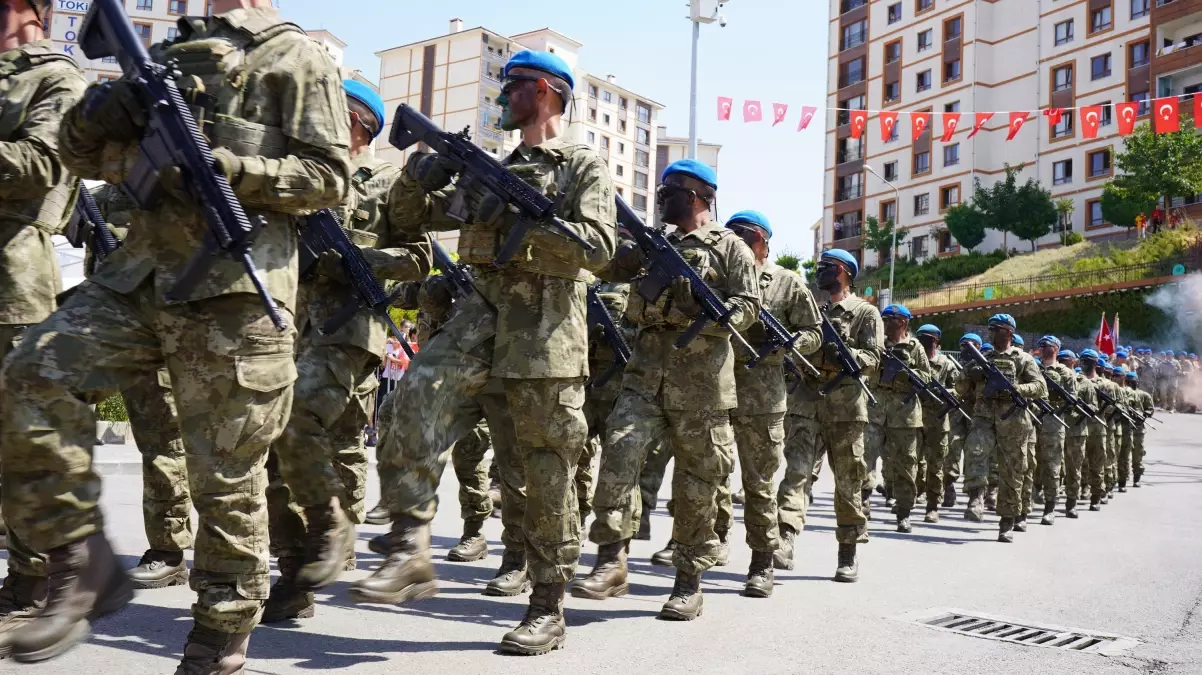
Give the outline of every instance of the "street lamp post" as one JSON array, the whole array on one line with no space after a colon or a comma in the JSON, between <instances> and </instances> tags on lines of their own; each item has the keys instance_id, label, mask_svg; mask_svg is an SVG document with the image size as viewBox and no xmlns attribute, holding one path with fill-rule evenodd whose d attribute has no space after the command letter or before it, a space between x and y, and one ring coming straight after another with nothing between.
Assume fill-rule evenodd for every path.
<instances>
[{"instance_id":1,"label":"street lamp post","mask_svg":"<svg viewBox=\"0 0 1202 675\"><path fill-rule=\"evenodd\" d=\"M893 225L890 264L889 287L891 299L894 286L894 278L895 264L897 252L897 233L900 228L900 218L901 208L900 191L898 187L886 179L868 164L865 162L864 167L866 171L871 173L895 192L895 212L897 216Z\"/></svg>"},{"instance_id":2,"label":"street lamp post","mask_svg":"<svg viewBox=\"0 0 1202 675\"><path fill-rule=\"evenodd\" d=\"M689 134L688 158L696 160L697 152L697 89L698 67L698 48L700 33L700 27L702 23L708 24L717 21L721 27L726 27L726 20L718 11L730 0L690 0L690 18L692 29Z\"/></svg>"}]
</instances>

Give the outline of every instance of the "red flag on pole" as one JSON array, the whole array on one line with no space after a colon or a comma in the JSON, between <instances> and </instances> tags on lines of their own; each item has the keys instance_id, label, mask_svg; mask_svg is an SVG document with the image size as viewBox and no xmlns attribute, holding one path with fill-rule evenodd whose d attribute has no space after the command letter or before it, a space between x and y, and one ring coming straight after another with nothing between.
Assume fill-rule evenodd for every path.
<instances>
[{"instance_id":1,"label":"red flag on pole","mask_svg":"<svg viewBox=\"0 0 1202 675\"><path fill-rule=\"evenodd\" d=\"M1138 112L1139 103L1135 102L1124 102L1115 104L1115 109L1117 118L1119 133L1124 136L1133 132Z\"/></svg>"},{"instance_id":2,"label":"red flag on pole","mask_svg":"<svg viewBox=\"0 0 1202 675\"><path fill-rule=\"evenodd\" d=\"M1175 95L1170 97L1158 98L1154 100L1154 108L1156 112L1154 119L1154 124L1156 133L1166 133L1180 131L1179 114L1179 100Z\"/></svg>"},{"instance_id":3,"label":"red flag on pole","mask_svg":"<svg viewBox=\"0 0 1202 675\"><path fill-rule=\"evenodd\" d=\"M968 137L970 139L974 137L992 117L995 114L991 112L977 112L975 115L975 121L974 126Z\"/></svg>"},{"instance_id":4,"label":"red flag on pole","mask_svg":"<svg viewBox=\"0 0 1202 675\"><path fill-rule=\"evenodd\" d=\"M924 132L926 132L930 124L931 113L927 112L915 112L910 113L912 122L912 139L916 140L921 137Z\"/></svg>"},{"instance_id":5,"label":"red flag on pole","mask_svg":"<svg viewBox=\"0 0 1202 675\"><path fill-rule=\"evenodd\" d=\"M879 116L879 120L881 131L882 142L888 142L892 137L898 116L898 112L888 112L882 111Z\"/></svg>"},{"instance_id":6,"label":"red flag on pole","mask_svg":"<svg viewBox=\"0 0 1202 675\"><path fill-rule=\"evenodd\" d=\"M867 111L863 110L852 110L850 120L851 128L851 137L854 139L859 139L865 130L867 122Z\"/></svg>"},{"instance_id":7,"label":"red flag on pole","mask_svg":"<svg viewBox=\"0 0 1202 675\"><path fill-rule=\"evenodd\" d=\"M960 113L942 113L943 131L943 135L940 142L946 143L951 141L958 125L959 120L961 116Z\"/></svg>"},{"instance_id":8,"label":"red flag on pole","mask_svg":"<svg viewBox=\"0 0 1202 675\"><path fill-rule=\"evenodd\" d=\"M805 130L808 126L816 113L817 108L813 106L802 106L802 113L798 128L798 131Z\"/></svg>"},{"instance_id":9,"label":"red flag on pole","mask_svg":"<svg viewBox=\"0 0 1202 675\"><path fill-rule=\"evenodd\" d=\"M787 114L788 106L787 104L775 103L773 105L774 121L772 126L775 126L780 123L783 122Z\"/></svg>"},{"instance_id":10,"label":"red flag on pole","mask_svg":"<svg viewBox=\"0 0 1202 675\"><path fill-rule=\"evenodd\" d=\"M1104 353L1112 357L1115 351L1114 338L1111 330L1105 318L1105 312L1102 314L1100 330L1095 342L1099 352Z\"/></svg>"},{"instance_id":11,"label":"red flag on pole","mask_svg":"<svg viewBox=\"0 0 1202 675\"><path fill-rule=\"evenodd\" d=\"M733 99L726 97L718 97L718 121L726 121L730 120L733 103Z\"/></svg>"},{"instance_id":12,"label":"red flag on pole","mask_svg":"<svg viewBox=\"0 0 1202 675\"><path fill-rule=\"evenodd\" d=\"M1028 112L1011 112L1009 116L1009 133L1006 140L1011 141L1021 130L1028 118L1030 113Z\"/></svg>"},{"instance_id":13,"label":"red flag on pole","mask_svg":"<svg viewBox=\"0 0 1202 675\"><path fill-rule=\"evenodd\" d=\"M743 115L745 123L762 121L762 108L759 101L746 100L744 104L743 111Z\"/></svg>"},{"instance_id":14,"label":"red flag on pole","mask_svg":"<svg viewBox=\"0 0 1202 675\"><path fill-rule=\"evenodd\" d=\"M1088 106L1081 109L1080 114L1082 122L1082 130L1083 138L1088 139L1093 139L1097 137L1102 113L1102 106Z\"/></svg>"}]
</instances>

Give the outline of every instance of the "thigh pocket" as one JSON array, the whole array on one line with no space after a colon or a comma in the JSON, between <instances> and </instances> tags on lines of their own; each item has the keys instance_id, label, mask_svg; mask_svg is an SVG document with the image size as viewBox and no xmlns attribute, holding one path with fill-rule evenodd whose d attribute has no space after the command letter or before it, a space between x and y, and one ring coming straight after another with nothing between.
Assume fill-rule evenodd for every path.
<instances>
[{"instance_id":1,"label":"thigh pocket","mask_svg":"<svg viewBox=\"0 0 1202 675\"><path fill-rule=\"evenodd\" d=\"M297 379L297 371L291 352L290 353L272 354L235 357L236 372L239 385L252 391L263 393L273 392L291 384Z\"/></svg>"}]
</instances>

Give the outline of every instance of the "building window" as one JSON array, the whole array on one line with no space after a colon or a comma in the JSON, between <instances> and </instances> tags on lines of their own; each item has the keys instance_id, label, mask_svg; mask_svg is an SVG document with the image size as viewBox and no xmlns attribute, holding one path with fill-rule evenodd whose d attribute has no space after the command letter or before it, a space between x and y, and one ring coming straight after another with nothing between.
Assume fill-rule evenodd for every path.
<instances>
[{"instance_id":1,"label":"building window","mask_svg":"<svg viewBox=\"0 0 1202 675\"><path fill-rule=\"evenodd\" d=\"M1107 126L1113 124L1113 110L1112 103L1109 101L1101 103L1102 109L1101 119L1098 126Z\"/></svg>"},{"instance_id":2,"label":"building window","mask_svg":"<svg viewBox=\"0 0 1202 675\"><path fill-rule=\"evenodd\" d=\"M1107 6L1091 11L1091 27L1090 34L1095 33L1112 28L1112 12L1111 7Z\"/></svg>"},{"instance_id":3,"label":"building window","mask_svg":"<svg viewBox=\"0 0 1202 675\"><path fill-rule=\"evenodd\" d=\"M152 29L151 24L133 23L136 32L143 42L146 47L149 47L151 43L151 35Z\"/></svg>"},{"instance_id":4,"label":"building window","mask_svg":"<svg viewBox=\"0 0 1202 675\"><path fill-rule=\"evenodd\" d=\"M943 82L947 83L956 81L960 79L962 74L961 69L961 60L958 59L944 64Z\"/></svg>"},{"instance_id":5,"label":"building window","mask_svg":"<svg viewBox=\"0 0 1202 675\"><path fill-rule=\"evenodd\" d=\"M1132 20L1138 19L1148 15L1150 0L1131 0L1131 16Z\"/></svg>"},{"instance_id":6,"label":"building window","mask_svg":"<svg viewBox=\"0 0 1202 675\"><path fill-rule=\"evenodd\" d=\"M619 101L618 106L620 111L626 111L628 108L628 99L624 97L619 97Z\"/></svg>"},{"instance_id":7,"label":"building window","mask_svg":"<svg viewBox=\"0 0 1202 675\"><path fill-rule=\"evenodd\" d=\"M882 224L887 223L897 223L897 205L895 201L884 201L886 202L881 202L879 219Z\"/></svg>"},{"instance_id":8,"label":"building window","mask_svg":"<svg viewBox=\"0 0 1202 675\"><path fill-rule=\"evenodd\" d=\"M1054 83L1054 91L1058 91L1071 88L1073 84L1073 68L1071 64L1053 69Z\"/></svg>"},{"instance_id":9,"label":"building window","mask_svg":"<svg viewBox=\"0 0 1202 675\"><path fill-rule=\"evenodd\" d=\"M651 124L652 112L651 107L647 104L642 102L638 102L636 108L638 121L647 124Z\"/></svg>"},{"instance_id":10,"label":"building window","mask_svg":"<svg viewBox=\"0 0 1202 675\"><path fill-rule=\"evenodd\" d=\"M650 145L650 131L641 127L636 127L636 143L642 145Z\"/></svg>"},{"instance_id":11,"label":"building window","mask_svg":"<svg viewBox=\"0 0 1202 675\"><path fill-rule=\"evenodd\" d=\"M625 195L624 190L622 186L616 186L616 190L618 195L624 197Z\"/></svg>"},{"instance_id":12,"label":"building window","mask_svg":"<svg viewBox=\"0 0 1202 675\"><path fill-rule=\"evenodd\" d=\"M916 74L916 92L922 92L930 89L932 85L931 71L929 69Z\"/></svg>"},{"instance_id":13,"label":"building window","mask_svg":"<svg viewBox=\"0 0 1202 675\"><path fill-rule=\"evenodd\" d=\"M915 237L910 240L911 256L916 259L921 259L926 257L927 236L924 235Z\"/></svg>"},{"instance_id":14,"label":"building window","mask_svg":"<svg viewBox=\"0 0 1202 675\"><path fill-rule=\"evenodd\" d=\"M618 122L618 131L621 133L626 133L627 129L627 121L620 119Z\"/></svg>"},{"instance_id":15,"label":"building window","mask_svg":"<svg viewBox=\"0 0 1202 675\"><path fill-rule=\"evenodd\" d=\"M647 204L647 199L646 195L635 193L633 196L633 207L639 211L646 212Z\"/></svg>"},{"instance_id":16,"label":"building window","mask_svg":"<svg viewBox=\"0 0 1202 675\"><path fill-rule=\"evenodd\" d=\"M913 197L913 212L915 216L925 215L929 214L929 194L924 193Z\"/></svg>"},{"instance_id":17,"label":"building window","mask_svg":"<svg viewBox=\"0 0 1202 675\"><path fill-rule=\"evenodd\" d=\"M885 63L890 64L901 60L902 42L899 40L890 43L885 46Z\"/></svg>"},{"instance_id":18,"label":"building window","mask_svg":"<svg viewBox=\"0 0 1202 675\"><path fill-rule=\"evenodd\" d=\"M918 33L918 51L921 52L930 49L933 45L933 29L929 29Z\"/></svg>"},{"instance_id":19,"label":"building window","mask_svg":"<svg viewBox=\"0 0 1202 675\"><path fill-rule=\"evenodd\" d=\"M1148 92L1144 91L1131 94L1131 101L1139 103L1137 114L1139 116L1145 116L1150 114L1150 101Z\"/></svg>"},{"instance_id":20,"label":"building window","mask_svg":"<svg viewBox=\"0 0 1202 675\"><path fill-rule=\"evenodd\" d=\"M944 42L951 41L961 38L962 34L962 18L956 17L957 18L950 19L944 22Z\"/></svg>"},{"instance_id":21,"label":"building window","mask_svg":"<svg viewBox=\"0 0 1202 675\"><path fill-rule=\"evenodd\" d=\"M612 93L605 89L602 93L602 100L607 103L612 103Z\"/></svg>"},{"instance_id":22,"label":"building window","mask_svg":"<svg viewBox=\"0 0 1202 675\"><path fill-rule=\"evenodd\" d=\"M915 0L915 13L918 14L929 10L933 8L934 4L934 0Z\"/></svg>"},{"instance_id":23,"label":"building window","mask_svg":"<svg viewBox=\"0 0 1202 675\"><path fill-rule=\"evenodd\" d=\"M883 165L883 174L886 181L893 182L897 180L898 176L898 164L896 160L891 162L888 162Z\"/></svg>"},{"instance_id":24,"label":"building window","mask_svg":"<svg viewBox=\"0 0 1202 675\"><path fill-rule=\"evenodd\" d=\"M833 225L834 236L835 240L840 240L851 237L858 237L861 233L860 220L861 222L861 214L859 211L845 213L835 218Z\"/></svg>"},{"instance_id":25,"label":"building window","mask_svg":"<svg viewBox=\"0 0 1202 675\"><path fill-rule=\"evenodd\" d=\"M1112 72L1112 62L1111 53L1101 55L1091 58L1091 79L1095 80L1110 76Z\"/></svg>"},{"instance_id":26,"label":"building window","mask_svg":"<svg viewBox=\"0 0 1202 675\"><path fill-rule=\"evenodd\" d=\"M634 187L640 189L646 189L648 186L648 174L643 172L635 171L634 174Z\"/></svg>"},{"instance_id":27,"label":"building window","mask_svg":"<svg viewBox=\"0 0 1202 675\"><path fill-rule=\"evenodd\" d=\"M1130 45L1129 50L1129 68L1135 68L1145 66L1149 64L1149 56L1150 48L1148 40Z\"/></svg>"},{"instance_id":28,"label":"building window","mask_svg":"<svg viewBox=\"0 0 1202 675\"><path fill-rule=\"evenodd\" d=\"M618 145L618 154L620 155L624 155L625 153L625 145L623 142L619 142Z\"/></svg>"},{"instance_id":29,"label":"building window","mask_svg":"<svg viewBox=\"0 0 1202 675\"><path fill-rule=\"evenodd\" d=\"M187 0L168 0L168 10L169 14L178 15L186 15L187 11Z\"/></svg>"},{"instance_id":30,"label":"building window","mask_svg":"<svg viewBox=\"0 0 1202 675\"><path fill-rule=\"evenodd\" d=\"M863 173L854 173L837 179L836 190L836 201L844 201L858 199L863 196Z\"/></svg>"},{"instance_id":31,"label":"building window","mask_svg":"<svg viewBox=\"0 0 1202 675\"><path fill-rule=\"evenodd\" d=\"M840 4L841 8L841 13L846 13L863 6L867 4L868 0L843 0Z\"/></svg>"},{"instance_id":32,"label":"building window","mask_svg":"<svg viewBox=\"0 0 1202 675\"><path fill-rule=\"evenodd\" d=\"M1087 229L1095 229L1105 227L1107 224L1102 214L1101 199L1097 200L1089 200L1086 202L1087 224L1086 222Z\"/></svg>"},{"instance_id":33,"label":"building window","mask_svg":"<svg viewBox=\"0 0 1202 675\"><path fill-rule=\"evenodd\" d=\"M117 63L117 61L115 57L108 56L108 57L103 57L102 62L108 64L113 64Z\"/></svg>"},{"instance_id":34,"label":"building window","mask_svg":"<svg viewBox=\"0 0 1202 675\"><path fill-rule=\"evenodd\" d=\"M601 142L600 146L601 150L606 151L610 148L610 138L606 136L601 136Z\"/></svg>"},{"instance_id":35,"label":"building window","mask_svg":"<svg viewBox=\"0 0 1202 675\"><path fill-rule=\"evenodd\" d=\"M957 165L960 161L960 147L958 143L943 145L943 163L945 167Z\"/></svg>"},{"instance_id":36,"label":"building window","mask_svg":"<svg viewBox=\"0 0 1202 675\"><path fill-rule=\"evenodd\" d=\"M1057 23L1054 27L1055 41L1056 46L1064 45L1072 41L1074 36L1074 21L1070 19L1065 21Z\"/></svg>"},{"instance_id":37,"label":"building window","mask_svg":"<svg viewBox=\"0 0 1202 675\"><path fill-rule=\"evenodd\" d=\"M588 131L586 134L586 139L588 144L591 145L596 142L596 136L594 132Z\"/></svg>"},{"instance_id":38,"label":"building window","mask_svg":"<svg viewBox=\"0 0 1202 675\"><path fill-rule=\"evenodd\" d=\"M930 163L930 154L928 150L927 152L915 153L913 161L913 168L912 175L918 175L927 173L931 170Z\"/></svg>"},{"instance_id":39,"label":"building window","mask_svg":"<svg viewBox=\"0 0 1202 675\"><path fill-rule=\"evenodd\" d=\"M624 169L623 165L618 164L620 165L615 165L616 174L619 178L620 177L624 176Z\"/></svg>"},{"instance_id":40,"label":"building window","mask_svg":"<svg viewBox=\"0 0 1202 675\"><path fill-rule=\"evenodd\" d=\"M840 65L839 82L839 88L843 88L857 84L864 80L864 58L862 57Z\"/></svg>"},{"instance_id":41,"label":"building window","mask_svg":"<svg viewBox=\"0 0 1202 675\"><path fill-rule=\"evenodd\" d=\"M588 111L588 119L593 122L597 122L597 109L591 106Z\"/></svg>"},{"instance_id":42,"label":"building window","mask_svg":"<svg viewBox=\"0 0 1202 675\"><path fill-rule=\"evenodd\" d=\"M862 45L866 41L867 33L867 20L862 20L846 25L842 29L841 44L841 51L853 48Z\"/></svg>"},{"instance_id":43,"label":"building window","mask_svg":"<svg viewBox=\"0 0 1202 675\"><path fill-rule=\"evenodd\" d=\"M635 149L635 166L647 168L649 165L649 153L645 151Z\"/></svg>"},{"instance_id":44,"label":"building window","mask_svg":"<svg viewBox=\"0 0 1202 675\"><path fill-rule=\"evenodd\" d=\"M1053 185L1060 185L1072 183L1073 174L1072 167L1072 159L1058 161L1053 164Z\"/></svg>"},{"instance_id":45,"label":"building window","mask_svg":"<svg viewBox=\"0 0 1202 675\"><path fill-rule=\"evenodd\" d=\"M607 127L611 124L611 116L607 113L602 115L602 120L603 124Z\"/></svg>"},{"instance_id":46,"label":"building window","mask_svg":"<svg viewBox=\"0 0 1202 675\"><path fill-rule=\"evenodd\" d=\"M863 95L859 95L851 98L839 101L838 107L841 109L837 111L837 126L843 126L850 123L850 110L862 110L866 108L865 103L865 99Z\"/></svg>"},{"instance_id":47,"label":"building window","mask_svg":"<svg viewBox=\"0 0 1202 675\"><path fill-rule=\"evenodd\" d=\"M1074 129L1074 116L1070 113L1065 113L1061 118L1059 122L1052 127L1052 138L1061 138L1073 135Z\"/></svg>"},{"instance_id":48,"label":"building window","mask_svg":"<svg viewBox=\"0 0 1202 675\"><path fill-rule=\"evenodd\" d=\"M956 101L949 103L944 104L944 113L956 113L960 112L960 101Z\"/></svg>"},{"instance_id":49,"label":"building window","mask_svg":"<svg viewBox=\"0 0 1202 675\"><path fill-rule=\"evenodd\" d=\"M1088 157L1089 165L1089 174L1091 178L1095 178L1108 176L1112 174L1112 169L1111 152L1109 148L1089 153Z\"/></svg>"},{"instance_id":50,"label":"building window","mask_svg":"<svg viewBox=\"0 0 1202 675\"><path fill-rule=\"evenodd\" d=\"M953 238L949 230L942 230L937 234L939 254L953 253L958 247Z\"/></svg>"},{"instance_id":51,"label":"building window","mask_svg":"<svg viewBox=\"0 0 1202 675\"><path fill-rule=\"evenodd\" d=\"M860 160L864 159L864 138L854 139L847 137L839 140L837 144L837 159L839 163L843 163Z\"/></svg>"},{"instance_id":52,"label":"building window","mask_svg":"<svg viewBox=\"0 0 1202 675\"><path fill-rule=\"evenodd\" d=\"M888 6L887 17L887 23L891 24L899 22L902 20L902 2L897 2Z\"/></svg>"},{"instance_id":53,"label":"building window","mask_svg":"<svg viewBox=\"0 0 1202 675\"><path fill-rule=\"evenodd\" d=\"M959 204L960 200L960 186L958 185L945 186L940 188L940 210L945 211L955 205Z\"/></svg>"},{"instance_id":54,"label":"building window","mask_svg":"<svg viewBox=\"0 0 1202 675\"><path fill-rule=\"evenodd\" d=\"M886 102L894 102L899 100L901 96L900 89L900 82L895 81L886 84L884 88L884 96Z\"/></svg>"},{"instance_id":55,"label":"building window","mask_svg":"<svg viewBox=\"0 0 1202 675\"><path fill-rule=\"evenodd\" d=\"M591 99L597 99L598 95L598 88L594 85L590 84L588 87L588 97Z\"/></svg>"},{"instance_id":56,"label":"building window","mask_svg":"<svg viewBox=\"0 0 1202 675\"><path fill-rule=\"evenodd\" d=\"M883 142L888 143L896 142L899 138L899 134L900 124L894 124L891 131L890 136Z\"/></svg>"},{"instance_id":57,"label":"building window","mask_svg":"<svg viewBox=\"0 0 1202 675\"><path fill-rule=\"evenodd\" d=\"M142 11L153 11L153 0L137 0L136 9Z\"/></svg>"},{"instance_id":58,"label":"building window","mask_svg":"<svg viewBox=\"0 0 1202 675\"><path fill-rule=\"evenodd\" d=\"M178 38L179 34L179 30L174 27L169 27L167 30L167 41L173 41Z\"/></svg>"}]
</instances>

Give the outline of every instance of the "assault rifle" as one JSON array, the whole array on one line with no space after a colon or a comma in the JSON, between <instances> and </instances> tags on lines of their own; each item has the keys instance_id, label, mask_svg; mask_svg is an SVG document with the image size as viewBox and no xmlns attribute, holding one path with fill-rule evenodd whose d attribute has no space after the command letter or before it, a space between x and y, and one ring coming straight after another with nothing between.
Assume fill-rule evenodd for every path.
<instances>
[{"instance_id":1,"label":"assault rifle","mask_svg":"<svg viewBox=\"0 0 1202 675\"><path fill-rule=\"evenodd\" d=\"M587 291L587 319L590 326L597 326L601 328L608 343L614 354L614 363L600 376L593 379L588 386L594 388L601 387L616 374L624 369L631 357L631 351L618 327L601 299L596 286L590 286Z\"/></svg>"},{"instance_id":2,"label":"assault rifle","mask_svg":"<svg viewBox=\"0 0 1202 675\"><path fill-rule=\"evenodd\" d=\"M462 300L470 296L475 289L472 278L465 265L461 265L452 259L449 252L436 240L431 237L430 242L433 254L434 266L452 282L456 299Z\"/></svg>"},{"instance_id":3,"label":"assault rifle","mask_svg":"<svg viewBox=\"0 0 1202 675\"><path fill-rule=\"evenodd\" d=\"M1123 407L1112 397L1099 387L1096 391L1100 401L1102 401L1102 405L1100 406L1099 413L1103 412L1109 407L1113 407L1116 415L1124 419L1130 424L1134 425L1137 423L1135 419L1123 409Z\"/></svg>"},{"instance_id":4,"label":"assault rifle","mask_svg":"<svg viewBox=\"0 0 1202 675\"><path fill-rule=\"evenodd\" d=\"M736 309L729 308L714 292L671 244L662 231L647 227L621 196L616 196L618 221L622 227L626 228L648 259L647 274L638 282L637 293L649 303L655 303L667 288L681 276L690 281L693 296L700 306L701 311L693 323L678 339L674 346L678 349L685 347L711 322L727 330L735 341L755 357L758 353L738 332L730 321Z\"/></svg>"},{"instance_id":5,"label":"assault rifle","mask_svg":"<svg viewBox=\"0 0 1202 675\"><path fill-rule=\"evenodd\" d=\"M887 348L883 350L883 366L880 377L880 383L885 384L893 382L899 375L904 374L908 378L911 388L911 393L906 396L903 402L908 403L921 393L930 393L928 382L919 375L899 358L891 349Z\"/></svg>"},{"instance_id":6,"label":"assault rifle","mask_svg":"<svg viewBox=\"0 0 1202 675\"><path fill-rule=\"evenodd\" d=\"M971 418L963 408L962 402L953 392L949 390L940 382L937 379L933 378L928 381L928 393L945 405L937 414L937 418L942 418L954 410L964 417L965 420L971 422Z\"/></svg>"},{"instance_id":7,"label":"assault rifle","mask_svg":"<svg viewBox=\"0 0 1202 675\"><path fill-rule=\"evenodd\" d=\"M786 327L772 314L767 309L761 308L759 314L759 320L763 324L768 340L761 348L755 357L745 366L750 369L757 366L760 361L782 349L788 352L785 358L785 368L800 381L807 375L815 379L820 378L820 373L805 356L797 350L796 344L802 333L790 334ZM798 366L799 362L805 369L805 374Z\"/></svg>"},{"instance_id":8,"label":"assault rifle","mask_svg":"<svg viewBox=\"0 0 1202 675\"><path fill-rule=\"evenodd\" d=\"M866 395L870 406L875 407L877 403L865 380L862 369L847 345L829 318L826 307L821 307L820 312L822 327L823 344L833 344L838 354L837 358L841 372L821 389L821 394L826 395L845 379L851 378L860 386Z\"/></svg>"},{"instance_id":9,"label":"assault rifle","mask_svg":"<svg viewBox=\"0 0 1202 675\"><path fill-rule=\"evenodd\" d=\"M343 327L360 311L365 309L384 321L411 360L415 355L408 343L408 339L396 325L388 311L394 299L385 292L359 247L350 240L342 226L341 220L330 209L323 209L303 219L303 225L300 232L302 277L311 276L318 257L325 251L332 250L340 254L343 270L355 293L350 301L322 325L319 330L324 335L335 333Z\"/></svg>"},{"instance_id":10,"label":"assault rifle","mask_svg":"<svg viewBox=\"0 0 1202 675\"><path fill-rule=\"evenodd\" d=\"M99 264L108 256L121 247L121 242L115 235L104 219L90 190L80 182L78 197L71 217L64 234L73 247L78 248L87 247L93 254L93 265ZM85 225L90 226L90 235L85 242L83 238Z\"/></svg>"},{"instance_id":11,"label":"assault rifle","mask_svg":"<svg viewBox=\"0 0 1202 675\"><path fill-rule=\"evenodd\" d=\"M986 385L981 397L988 397L997 393L1009 393L1013 404L1011 409L1002 415L1002 419L1007 419L1019 410L1028 414L1036 425L1042 425L1041 421L1029 409L1031 403L1019 393L1013 384L997 368L994 364L987 359L973 343L965 341L962 345L962 355L976 364L986 372Z\"/></svg>"},{"instance_id":12,"label":"assault rifle","mask_svg":"<svg viewBox=\"0 0 1202 675\"><path fill-rule=\"evenodd\" d=\"M1065 390L1063 386L1045 374L1044 373L1045 380L1051 392L1060 397L1066 402L1065 406L1056 412L1059 415L1063 415L1070 410L1075 409L1083 416L1091 419L1100 424L1104 423L1097 415L1098 411L1094 410L1091 406L1078 398L1074 397Z\"/></svg>"},{"instance_id":13,"label":"assault rifle","mask_svg":"<svg viewBox=\"0 0 1202 675\"><path fill-rule=\"evenodd\" d=\"M225 176L215 169L212 153L175 81L176 74L171 67L153 62L125 10L122 0L93 0L80 30L79 45L89 59L116 57L126 78L140 85L146 104L147 125L140 141L140 156L122 185L141 210L153 210L164 194L159 182L159 172L176 166L182 172L182 186L202 209L209 230L203 248L190 261L167 293L167 300L185 301L220 258L239 261L250 278L271 321L281 332L287 328L287 323L258 273L250 254L254 239L265 224L264 218L249 219Z\"/></svg>"},{"instance_id":14,"label":"assault rifle","mask_svg":"<svg viewBox=\"0 0 1202 675\"><path fill-rule=\"evenodd\" d=\"M1034 405L1042 412L1036 416L1040 421L1049 416L1063 427L1067 429L1069 425L1057 414L1056 410L1052 407L1048 401L1041 398L1034 400Z\"/></svg>"},{"instance_id":15,"label":"assault rifle","mask_svg":"<svg viewBox=\"0 0 1202 675\"><path fill-rule=\"evenodd\" d=\"M489 193L505 202L518 218L497 253L495 264L500 265L512 258L530 226L539 224L574 242L590 253L596 248L570 229L554 213L558 204L514 174L489 153L471 142L467 129L459 133L445 132L419 111L406 104L401 104L394 115L389 140L394 147L403 151L420 142L455 164L458 174L455 193L447 206L446 215L460 222L467 222L471 215L471 208L467 199L469 194Z\"/></svg>"}]
</instances>

